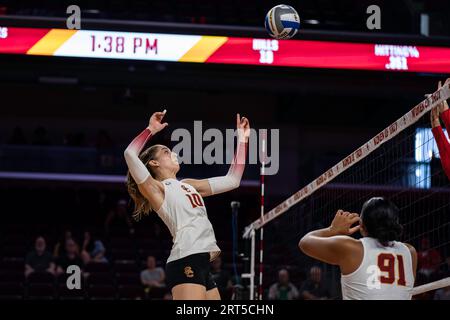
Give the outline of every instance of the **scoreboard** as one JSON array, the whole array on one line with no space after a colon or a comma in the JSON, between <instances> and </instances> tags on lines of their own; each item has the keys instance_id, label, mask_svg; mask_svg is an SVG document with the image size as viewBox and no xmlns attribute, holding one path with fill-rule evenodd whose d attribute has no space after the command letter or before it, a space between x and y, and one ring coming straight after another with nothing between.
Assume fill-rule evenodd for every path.
<instances>
[{"instance_id":1,"label":"scoreboard","mask_svg":"<svg viewBox=\"0 0 450 320\"><path fill-rule=\"evenodd\" d=\"M372 70L398 72L450 73L450 47L440 47L375 43L367 43L314 40L278 40L272 39L179 34L109 31L0 27L0 54L36 55L87 58L163 61L264 66L362 70Z\"/></svg>"}]
</instances>

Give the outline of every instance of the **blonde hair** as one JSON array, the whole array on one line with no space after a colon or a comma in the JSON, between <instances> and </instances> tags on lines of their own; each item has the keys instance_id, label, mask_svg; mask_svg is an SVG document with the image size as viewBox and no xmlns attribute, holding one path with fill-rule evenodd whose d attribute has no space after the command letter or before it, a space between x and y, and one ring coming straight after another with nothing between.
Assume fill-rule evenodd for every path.
<instances>
[{"instance_id":1,"label":"blonde hair","mask_svg":"<svg viewBox=\"0 0 450 320\"><path fill-rule=\"evenodd\" d=\"M132 215L135 221L140 221L142 217L148 215L152 210L149 201L140 192L137 184L132 176L128 170L127 175L127 180L126 184L128 192L131 198L134 202L134 209ZM152 176L155 177L154 169L150 166L149 162L154 159L156 153L160 150L161 146L159 145L153 145L142 152L139 156L140 160L145 164L149 171Z\"/></svg>"}]
</instances>

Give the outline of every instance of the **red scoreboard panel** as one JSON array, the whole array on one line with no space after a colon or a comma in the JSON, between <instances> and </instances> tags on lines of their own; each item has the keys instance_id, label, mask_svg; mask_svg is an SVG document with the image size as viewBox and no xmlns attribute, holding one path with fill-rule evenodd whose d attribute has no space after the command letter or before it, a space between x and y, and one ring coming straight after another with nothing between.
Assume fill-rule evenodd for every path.
<instances>
[{"instance_id":1,"label":"red scoreboard panel","mask_svg":"<svg viewBox=\"0 0 450 320\"><path fill-rule=\"evenodd\" d=\"M0 27L0 54L11 54L57 56L88 58L141 60L228 64L268 66L317 68L359 70L374 70L396 72L450 73L450 48L425 46L385 44L306 40L282 40L232 37L133 32L29 28Z\"/></svg>"}]
</instances>

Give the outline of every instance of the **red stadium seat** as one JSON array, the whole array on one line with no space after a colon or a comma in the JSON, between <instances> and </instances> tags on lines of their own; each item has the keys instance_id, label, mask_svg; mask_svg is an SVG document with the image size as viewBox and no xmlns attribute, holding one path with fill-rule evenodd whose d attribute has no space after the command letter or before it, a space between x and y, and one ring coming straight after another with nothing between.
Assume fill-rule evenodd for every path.
<instances>
[{"instance_id":1,"label":"red stadium seat","mask_svg":"<svg viewBox=\"0 0 450 320\"><path fill-rule=\"evenodd\" d=\"M109 264L107 263L90 263L86 265L84 271L88 273L97 272L109 272L111 268Z\"/></svg>"},{"instance_id":2,"label":"red stadium seat","mask_svg":"<svg viewBox=\"0 0 450 320\"><path fill-rule=\"evenodd\" d=\"M128 273L139 272L140 270L136 264L135 261L131 262L126 262L116 261L114 265L114 271L117 273Z\"/></svg>"},{"instance_id":3,"label":"red stadium seat","mask_svg":"<svg viewBox=\"0 0 450 320\"><path fill-rule=\"evenodd\" d=\"M3 283L0 283L0 300L19 300L23 299L24 293L24 289L22 285L18 283L12 282L7 282Z\"/></svg>"},{"instance_id":4,"label":"red stadium seat","mask_svg":"<svg viewBox=\"0 0 450 320\"><path fill-rule=\"evenodd\" d=\"M2 282L6 282L23 283L24 279L24 274L23 270L19 269L20 270L1 270L0 268L0 283Z\"/></svg>"},{"instance_id":5,"label":"red stadium seat","mask_svg":"<svg viewBox=\"0 0 450 320\"><path fill-rule=\"evenodd\" d=\"M90 285L88 289L88 295L89 299L98 300L112 300L116 298L116 290L114 286L112 285Z\"/></svg>"},{"instance_id":6,"label":"red stadium seat","mask_svg":"<svg viewBox=\"0 0 450 320\"><path fill-rule=\"evenodd\" d=\"M135 246L135 242L129 238L125 238L127 237L123 238L111 238L109 241L109 245L116 250L133 250L134 246Z\"/></svg>"},{"instance_id":7,"label":"red stadium seat","mask_svg":"<svg viewBox=\"0 0 450 320\"><path fill-rule=\"evenodd\" d=\"M23 257L19 258L3 258L3 259L0 263L0 270L8 270L12 271L19 270L24 270L24 261Z\"/></svg>"},{"instance_id":8,"label":"red stadium seat","mask_svg":"<svg viewBox=\"0 0 450 320\"><path fill-rule=\"evenodd\" d=\"M54 299L55 297L55 289L53 284L30 284L27 289L27 293L26 295L27 299L33 300L40 299L47 300Z\"/></svg>"},{"instance_id":9,"label":"red stadium seat","mask_svg":"<svg viewBox=\"0 0 450 320\"><path fill-rule=\"evenodd\" d=\"M148 299L153 300L159 300L163 298L166 292L170 291L166 288L152 288L150 289L146 289L147 297Z\"/></svg>"},{"instance_id":10,"label":"red stadium seat","mask_svg":"<svg viewBox=\"0 0 450 320\"><path fill-rule=\"evenodd\" d=\"M134 249L130 248L131 249L115 249L111 251L111 254L115 261L135 261L137 257L137 253Z\"/></svg>"},{"instance_id":11,"label":"red stadium seat","mask_svg":"<svg viewBox=\"0 0 450 320\"><path fill-rule=\"evenodd\" d=\"M60 284L58 287L57 294L60 300L82 300L86 298L86 292L83 285L81 289L75 289L69 290L65 284Z\"/></svg>"},{"instance_id":12,"label":"red stadium seat","mask_svg":"<svg viewBox=\"0 0 450 320\"><path fill-rule=\"evenodd\" d=\"M119 273L117 274L116 275L116 281L118 285L139 285L141 284L140 279L140 274L138 273Z\"/></svg>"},{"instance_id":13,"label":"red stadium seat","mask_svg":"<svg viewBox=\"0 0 450 320\"><path fill-rule=\"evenodd\" d=\"M90 285L95 285L99 284L103 285L109 285L114 284L114 279L113 275L109 272L97 272L93 273L90 273L88 277L87 278L87 283Z\"/></svg>"},{"instance_id":14,"label":"red stadium seat","mask_svg":"<svg viewBox=\"0 0 450 320\"><path fill-rule=\"evenodd\" d=\"M26 282L29 284L53 284L55 281L55 276L49 273L45 272L33 272L27 277Z\"/></svg>"},{"instance_id":15,"label":"red stadium seat","mask_svg":"<svg viewBox=\"0 0 450 320\"><path fill-rule=\"evenodd\" d=\"M118 293L119 299L128 300L132 300L143 299L144 295L144 291L142 287L143 286L135 285L120 285L118 288Z\"/></svg>"}]
</instances>

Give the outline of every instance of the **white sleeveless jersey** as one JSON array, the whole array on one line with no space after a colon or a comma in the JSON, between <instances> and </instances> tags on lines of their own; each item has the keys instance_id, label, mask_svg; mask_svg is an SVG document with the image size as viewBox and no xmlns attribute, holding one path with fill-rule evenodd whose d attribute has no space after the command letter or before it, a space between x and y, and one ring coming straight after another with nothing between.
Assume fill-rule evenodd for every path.
<instances>
[{"instance_id":1,"label":"white sleeveless jersey","mask_svg":"<svg viewBox=\"0 0 450 320\"><path fill-rule=\"evenodd\" d=\"M375 238L365 237L360 239L363 245L364 251L363 259L360 266L353 273L346 275L341 275L341 279L342 295L344 300L410 300L412 296L412 289L414 285L414 278L412 260L411 254L409 249L405 244L395 241L391 242L392 246L386 247L380 244Z\"/></svg>"},{"instance_id":2,"label":"white sleeveless jersey","mask_svg":"<svg viewBox=\"0 0 450 320\"><path fill-rule=\"evenodd\" d=\"M175 179L167 179L161 182L164 185L165 193L163 204L157 213L168 228L173 238L173 244L171 252L167 262L177 260L192 254L209 252L212 260L221 252L217 245L213 228L207 216L207 212L202 197L193 186L179 181Z\"/></svg>"}]
</instances>

